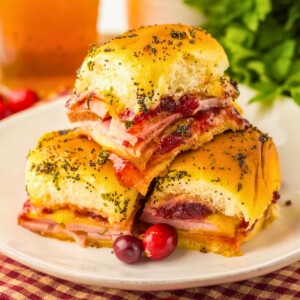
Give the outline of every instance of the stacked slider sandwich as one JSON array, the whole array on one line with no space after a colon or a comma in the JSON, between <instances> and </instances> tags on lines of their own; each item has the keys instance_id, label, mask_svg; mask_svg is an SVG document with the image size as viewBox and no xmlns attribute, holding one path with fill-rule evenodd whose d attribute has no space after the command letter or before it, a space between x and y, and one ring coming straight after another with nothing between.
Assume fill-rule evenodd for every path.
<instances>
[{"instance_id":1,"label":"stacked slider sandwich","mask_svg":"<svg viewBox=\"0 0 300 300\"><path fill-rule=\"evenodd\" d=\"M139 207L139 196L136 190L124 187L119 183L113 171L111 163L107 158L108 154L103 148L93 141L71 130L48 133L42 136L27 157L26 180L26 188L30 199L25 203L19 217L19 224L26 228L45 236L74 241L83 246L112 246L113 239L120 235L132 233L134 217Z\"/></svg>"},{"instance_id":2,"label":"stacked slider sandwich","mask_svg":"<svg viewBox=\"0 0 300 300\"><path fill-rule=\"evenodd\" d=\"M150 182L166 168L179 152L191 149L195 149L212 139L214 135L219 134L227 130L243 130L249 125L236 110L234 101L238 94L236 86L224 73L228 66L227 56L218 42L201 29L180 25L162 25L147 27L128 32L114 39L98 49L92 48L82 64L74 90L74 95L67 104L69 120L80 122L79 131L91 137L111 153L109 158L121 183L125 186L134 187L144 196L147 192Z\"/></svg>"},{"instance_id":3,"label":"stacked slider sandwich","mask_svg":"<svg viewBox=\"0 0 300 300\"><path fill-rule=\"evenodd\" d=\"M278 216L278 208L277 204L280 181L280 175L276 148L272 140L255 128L251 128L244 131L235 132L229 131L217 136L213 140L197 150L183 153L174 160L164 175L157 178L154 189L145 205L141 219L148 223L166 223L175 227L178 232L180 246L205 252L211 251L228 256L240 254L239 248L241 243L254 237L263 226L267 225Z\"/></svg>"},{"instance_id":4,"label":"stacked slider sandwich","mask_svg":"<svg viewBox=\"0 0 300 300\"><path fill-rule=\"evenodd\" d=\"M200 28L181 25L159 25L139 28L118 36L103 46L90 50L79 71L72 98L66 103L68 116L71 122L77 122L77 128L65 134L51 133L41 139L28 157L27 184L29 199L19 217L19 224L39 233L65 239L75 239L85 245L109 245L117 235L133 232L137 222L134 218L140 205L141 195L149 194L141 219L147 223L163 222L172 224L178 229L181 245L188 248L203 249L227 255L237 254L240 243L258 231L265 219L271 219L274 210L272 205L273 193L279 190L280 179L276 149L271 139L261 143L261 133L251 127L241 115L235 101L238 95L237 86L224 73L228 66L226 54L218 42ZM214 155L213 166L215 171L227 167L227 172L213 173L203 171L212 163L205 155L208 151ZM239 181L234 176L238 169L247 167ZM233 149L227 157L222 151L233 141ZM205 231L203 224L208 224L213 230ZM151 182L155 182L154 191L150 187ZM76 219L83 227L78 226Z\"/></svg>"}]
</instances>

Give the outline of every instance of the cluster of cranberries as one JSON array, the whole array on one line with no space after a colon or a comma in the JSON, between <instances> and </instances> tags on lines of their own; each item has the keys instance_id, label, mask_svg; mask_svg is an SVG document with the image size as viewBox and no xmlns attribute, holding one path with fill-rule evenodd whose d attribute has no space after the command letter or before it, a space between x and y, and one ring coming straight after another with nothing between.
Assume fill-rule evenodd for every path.
<instances>
[{"instance_id":1,"label":"cluster of cranberries","mask_svg":"<svg viewBox=\"0 0 300 300\"><path fill-rule=\"evenodd\" d=\"M6 91L2 94L0 90L0 120L5 118L6 117L15 113L26 109L30 107L38 101L38 97L36 93L34 91L27 89L16 89L18 90Z\"/></svg>"},{"instance_id":2,"label":"cluster of cranberries","mask_svg":"<svg viewBox=\"0 0 300 300\"><path fill-rule=\"evenodd\" d=\"M156 224L148 228L144 234L142 240L134 236L128 235L121 236L116 239L113 246L114 252L117 258L123 262L129 264L139 261L143 253L147 257L153 260L160 260L168 256L177 248L178 238L176 230L170 225L161 223L162 224Z\"/></svg>"}]
</instances>

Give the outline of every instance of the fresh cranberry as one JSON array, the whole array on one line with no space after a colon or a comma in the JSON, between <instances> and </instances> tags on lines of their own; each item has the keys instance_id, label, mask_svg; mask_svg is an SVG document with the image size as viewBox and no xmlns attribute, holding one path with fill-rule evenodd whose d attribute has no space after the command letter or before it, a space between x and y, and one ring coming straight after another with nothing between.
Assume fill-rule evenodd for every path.
<instances>
[{"instance_id":1,"label":"fresh cranberry","mask_svg":"<svg viewBox=\"0 0 300 300\"><path fill-rule=\"evenodd\" d=\"M129 235L125 235L117 238L114 242L113 246L114 252L117 258L121 261L125 263L130 264L137 262L141 257L142 253L142 241L139 239L133 236Z\"/></svg>"},{"instance_id":2,"label":"fresh cranberry","mask_svg":"<svg viewBox=\"0 0 300 300\"><path fill-rule=\"evenodd\" d=\"M153 260L160 260L168 256L176 249L178 241L178 237L177 232L174 227L167 224L159 223L161 224L156 224L147 229L144 235L143 242L143 249L146 256Z\"/></svg>"},{"instance_id":3,"label":"fresh cranberry","mask_svg":"<svg viewBox=\"0 0 300 300\"><path fill-rule=\"evenodd\" d=\"M11 114L11 113L9 109L8 105L4 100L4 99L0 94L0 120L3 119Z\"/></svg>"},{"instance_id":4,"label":"fresh cranberry","mask_svg":"<svg viewBox=\"0 0 300 300\"><path fill-rule=\"evenodd\" d=\"M17 89L19 90L14 90L9 93L8 98L8 103L10 110L14 113L24 110L30 107L38 101L38 97L36 93L34 91L27 89Z\"/></svg>"}]
</instances>

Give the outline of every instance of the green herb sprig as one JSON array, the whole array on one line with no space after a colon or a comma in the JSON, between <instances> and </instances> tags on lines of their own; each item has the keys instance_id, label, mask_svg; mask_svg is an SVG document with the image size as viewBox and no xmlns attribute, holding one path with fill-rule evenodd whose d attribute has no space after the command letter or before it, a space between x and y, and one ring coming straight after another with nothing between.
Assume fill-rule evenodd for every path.
<instances>
[{"instance_id":1,"label":"green herb sprig","mask_svg":"<svg viewBox=\"0 0 300 300\"><path fill-rule=\"evenodd\" d=\"M190 5L203 12L207 18L207 22L203 26L209 32L220 41L228 55L230 63L230 68L228 74L239 82L247 85L255 89L257 93L251 102L261 102L269 104L281 95L286 95L291 97L300 107L300 1L290 0L246 0L242 1L222 0L183 0L186 4Z\"/></svg>"}]
</instances>

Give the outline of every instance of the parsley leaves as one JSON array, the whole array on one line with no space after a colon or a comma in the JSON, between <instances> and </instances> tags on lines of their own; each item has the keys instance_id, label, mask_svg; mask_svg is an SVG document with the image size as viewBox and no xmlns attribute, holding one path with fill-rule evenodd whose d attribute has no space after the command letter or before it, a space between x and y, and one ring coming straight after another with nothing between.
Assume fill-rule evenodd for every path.
<instances>
[{"instance_id":1,"label":"parsley leaves","mask_svg":"<svg viewBox=\"0 0 300 300\"><path fill-rule=\"evenodd\" d=\"M207 16L207 21L203 26L214 36L220 41L228 55L230 63L229 75L235 78L239 82L250 86L258 91L256 95L250 102L259 102L270 103L278 97L282 95L291 96L300 107L300 2L292 0L279 1L277 0L247 0L243 1L221 0L183 0L188 4L202 11Z\"/></svg>"}]
</instances>

